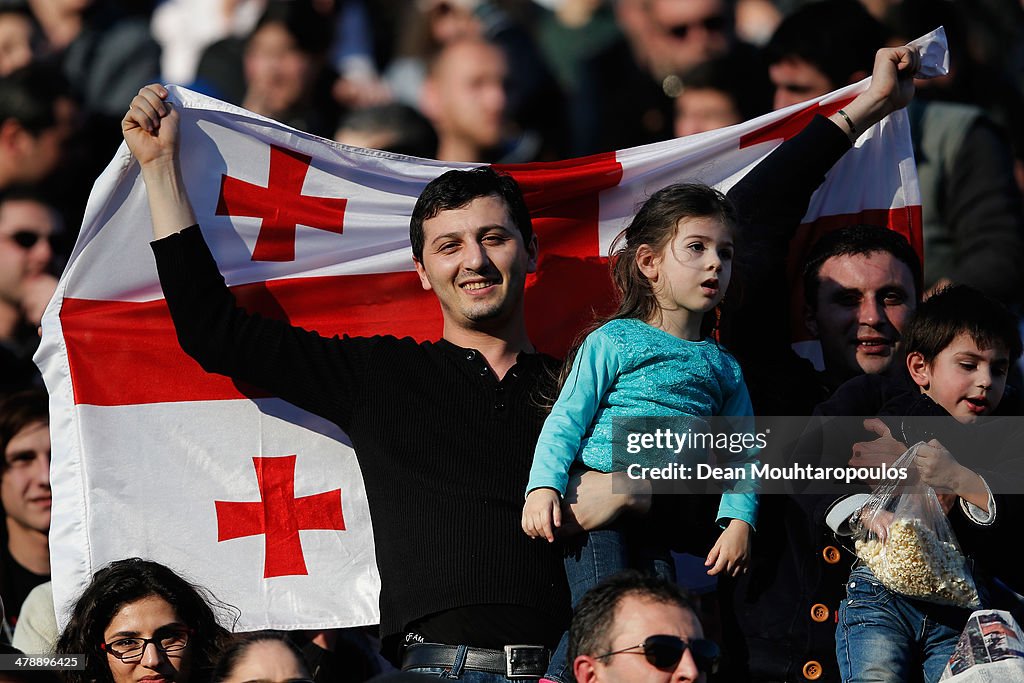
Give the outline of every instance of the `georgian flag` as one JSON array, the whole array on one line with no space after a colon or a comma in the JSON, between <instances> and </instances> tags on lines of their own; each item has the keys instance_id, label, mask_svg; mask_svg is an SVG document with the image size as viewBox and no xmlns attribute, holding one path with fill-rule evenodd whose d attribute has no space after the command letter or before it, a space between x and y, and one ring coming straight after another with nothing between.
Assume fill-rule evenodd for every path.
<instances>
[{"instance_id":1,"label":"georgian flag","mask_svg":"<svg viewBox=\"0 0 1024 683\"><path fill-rule=\"evenodd\" d=\"M37 355L51 398L53 512L50 541L55 606L62 624L93 572L112 560L137 555L163 562L241 610L238 630L342 627L377 623L379 580L362 477L346 436L336 426L250 387L205 372L179 348L160 288L151 249L150 214L138 166L124 144L93 188L78 242L43 319L43 340ZM429 180L450 169L470 167L338 145L173 85L170 97L180 111L183 174L202 229L225 278L244 306L330 336L383 334L436 340L441 334L440 310L432 293L422 290L412 265L407 226L415 200ZM671 182L697 180L725 190L817 113L831 114L868 86L864 81L820 98L726 129L583 159L505 167L523 186L541 246L539 270L526 285L529 336L542 351L560 356L575 333L613 298L605 258L612 240L648 195ZM810 227L868 221L886 223L920 247L920 204L907 116L899 111L864 134L813 197L804 222ZM931 35L924 61L935 74L946 59L944 37Z\"/></svg>"}]
</instances>

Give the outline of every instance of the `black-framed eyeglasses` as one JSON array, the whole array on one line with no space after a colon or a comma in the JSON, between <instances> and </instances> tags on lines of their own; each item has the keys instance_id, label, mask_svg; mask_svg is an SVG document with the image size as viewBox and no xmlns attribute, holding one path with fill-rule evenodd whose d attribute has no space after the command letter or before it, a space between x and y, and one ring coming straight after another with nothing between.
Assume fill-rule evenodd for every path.
<instances>
[{"instance_id":1,"label":"black-framed eyeglasses","mask_svg":"<svg viewBox=\"0 0 1024 683\"><path fill-rule=\"evenodd\" d=\"M39 233L28 230L20 230L10 234L4 235L17 245L26 251L31 249L37 244L40 239L45 239L49 242L49 237Z\"/></svg>"},{"instance_id":2,"label":"black-framed eyeglasses","mask_svg":"<svg viewBox=\"0 0 1024 683\"><path fill-rule=\"evenodd\" d=\"M177 652L182 650L186 647L193 632L192 629L175 629L162 632L152 638L130 637L121 638L100 645L102 650L122 661L135 661L141 659L148 644L152 643L159 650L166 654Z\"/></svg>"},{"instance_id":3,"label":"black-framed eyeglasses","mask_svg":"<svg viewBox=\"0 0 1024 683\"><path fill-rule=\"evenodd\" d=\"M703 639L692 639L688 641L673 635L654 635L647 638L643 643L597 656L597 660L619 654L643 654L651 665L660 670L666 671L675 670L688 647L691 652L698 669L703 672L713 673L717 671L720 654L719 646L714 641Z\"/></svg>"},{"instance_id":4,"label":"black-framed eyeglasses","mask_svg":"<svg viewBox=\"0 0 1024 683\"><path fill-rule=\"evenodd\" d=\"M704 30L709 33L720 33L724 31L727 25L726 17L719 15L715 15L690 23L684 23L671 26L665 29L666 33L679 40L686 39L691 29L699 25L703 26Z\"/></svg>"}]
</instances>

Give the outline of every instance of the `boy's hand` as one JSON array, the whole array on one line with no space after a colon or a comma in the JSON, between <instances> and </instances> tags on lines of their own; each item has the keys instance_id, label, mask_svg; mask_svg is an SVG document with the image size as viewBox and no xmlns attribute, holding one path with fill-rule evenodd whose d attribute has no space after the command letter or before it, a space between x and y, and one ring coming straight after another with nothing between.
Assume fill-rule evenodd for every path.
<instances>
[{"instance_id":1,"label":"boy's hand","mask_svg":"<svg viewBox=\"0 0 1024 683\"><path fill-rule=\"evenodd\" d=\"M938 492L958 492L964 468L941 443L934 439L919 447L914 463L922 482L932 487Z\"/></svg>"},{"instance_id":2,"label":"boy's hand","mask_svg":"<svg viewBox=\"0 0 1024 683\"><path fill-rule=\"evenodd\" d=\"M983 510L988 511L989 491L984 481L979 474L958 462L955 458L939 441L934 439L919 447L914 463L921 481L935 489L944 510L948 514L957 496Z\"/></svg>"},{"instance_id":3,"label":"boy's hand","mask_svg":"<svg viewBox=\"0 0 1024 683\"><path fill-rule=\"evenodd\" d=\"M554 542L554 528L561 526L561 509L560 496L555 490L548 488L537 488L528 494L524 505L522 519L522 527L525 533L532 538L544 537L550 542Z\"/></svg>"},{"instance_id":4,"label":"boy's hand","mask_svg":"<svg viewBox=\"0 0 1024 683\"><path fill-rule=\"evenodd\" d=\"M707 573L711 575L716 575L724 570L734 577L747 571L751 554L751 526L744 521L736 519L732 519L727 527L722 533L706 559L705 566L711 566Z\"/></svg>"},{"instance_id":5,"label":"boy's hand","mask_svg":"<svg viewBox=\"0 0 1024 683\"><path fill-rule=\"evenodd\" d=\"M873 512L864 513L861 518L861 524L876 536L884 544L887 540L888 534L888 530L895 517L893 513L883 510L877 510Z\"/></svg>"}]
</instances>

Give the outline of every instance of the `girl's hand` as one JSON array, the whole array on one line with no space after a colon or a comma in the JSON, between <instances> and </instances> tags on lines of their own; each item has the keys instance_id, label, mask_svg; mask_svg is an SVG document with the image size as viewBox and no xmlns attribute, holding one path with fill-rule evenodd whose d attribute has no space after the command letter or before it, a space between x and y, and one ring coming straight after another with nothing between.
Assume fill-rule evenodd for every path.
<instances>
[{"instance_id":1,"label":"girl's hand","mask_svg":"<svg viewBox=\"0 0 1024 683\"><path fill-rule=\"evenodd\" d=\"M711 566L707 573L714 576L724 570L731 576L735 577L747 571L751 555L751 526L742 520L732 519L727 527L722 533L706 559L705 566Z\"/></svg>"},{"instance_id":2,"label":"girl's hand","mask_svg":"<svg viewBox=\"0 0 1024 683\"><path fill-rule=\"evenodd\" d=\"M549 488L539 488L531 491L527 496L522 515L522 527L525 533L532 538L544 537L550 542L554 542L554 528L561 526L561 502L558 492Z\"/></svg>"}]
</instances>

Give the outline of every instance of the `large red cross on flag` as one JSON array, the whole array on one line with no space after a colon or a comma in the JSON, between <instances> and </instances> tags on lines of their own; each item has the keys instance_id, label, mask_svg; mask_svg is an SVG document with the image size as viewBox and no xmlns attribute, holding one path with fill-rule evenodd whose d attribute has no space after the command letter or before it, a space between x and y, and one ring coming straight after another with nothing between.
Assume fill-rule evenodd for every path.
<instances>
[{"instance_id":1,"label":"large red cross on flag","mask_svg":"<svg viewBox=\"0 0 1024 683\"><path fill-rule=\"evenodd\" d=\"M62 619L95 570L112 560L135 555L163 561L241 609L239 629L336 627L376 623L379 582L362 477L346 437L336 426L224 377L207 374L179 348L158 283L150 242L150 216L138 167L123 145L93 189L77 245L43 320L43 339L37 358L51 396L53 517L50 535L55 603ZM419 286L411 261L407 227L414 202L426 183L446 170L469 166L415 159L335 144L184 89L171 87L171 99L180 110L183 174L206 239L229 285L247 307L326 334L396 334L436 340L441 332L439 304ZM507 167L523 186L541 244L540 268L527 284L528 328L538 348L559 355L575 332L611 300L604 255L641 200L670 182L698 180L726 190L816 112L830 113L868 86L864 81L818 99L731 128L584 159ZM899 111L868 131L839 163L813 197L805 221L807 230L864 220L866 215L919 240L919 201L907 116ZM929 36L928 64L945 59L944 42Z\"/></svg>"}]
</instances>

